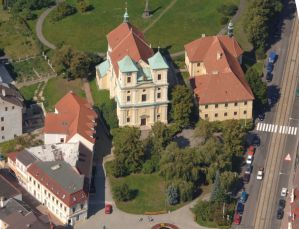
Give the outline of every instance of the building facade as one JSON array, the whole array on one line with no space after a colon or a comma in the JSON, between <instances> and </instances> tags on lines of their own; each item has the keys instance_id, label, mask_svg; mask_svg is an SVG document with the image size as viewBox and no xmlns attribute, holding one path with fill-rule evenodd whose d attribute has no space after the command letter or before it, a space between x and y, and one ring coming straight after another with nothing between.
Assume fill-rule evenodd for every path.
<instances>
[{"instance_id":1,"label":"building facade","mask_svg":"<svg viewBox=\"0 0 299 229\"><path fill-rule=\"evenodd\" d=\"M167 123L168 91L168 64L160 52L154 53L149 44L145 41L144 36L138 29L129 23L127 11L124 16L124 22L107 35L108 44L107 59L102 63L96 67L96 78L99 89L105 89L110 91L110 98L114 98L117 104L117 115L120 126L150 127L157 121Z\"/></svg>"},{"instance_id":2,"label":"building facade","mask_svg":"<svg viewBox=\"0 0 299 229\"><path fill-rule=\"evenodd\" d=\"M194 93L199 109L199 115L201 119L205 119L211 121L221 121L231 119L251 119L252 117L253 102L254 98L253 94L246 80L241 67L242 57L242 50L234 37L224 36L211 36L207 37L203 36L203 37L191 42L185 46L185 64L190 76L190 83L193 89Z\"/></svg>"},{"instance_id":3,"label":"building facade","mask_svg":"<svg viewBox=\"0 0 299 229\"><path fill-rule=\"evenodd\" d=\"M22 131L23 111L24 111L23 107L23 99L21 95L14 86L3 83L0 83L0 142L11 140L18 136L22 135Z\"/></svg>"}]
</instances>

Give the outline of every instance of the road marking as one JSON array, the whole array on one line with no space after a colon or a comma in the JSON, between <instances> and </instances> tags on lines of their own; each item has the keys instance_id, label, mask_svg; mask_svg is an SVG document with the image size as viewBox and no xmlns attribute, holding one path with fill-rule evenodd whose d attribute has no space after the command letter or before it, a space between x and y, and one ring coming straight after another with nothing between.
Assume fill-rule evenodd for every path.
<instances>
[{"instance_id":1,"label":"road marking","mask_svg":"<svg viewBox=\"0 0 299 229\"><path fill-rule=\"evenodd\" d=\"M292 127L289 127L288 134L291 134Z\"/></svg>"},{"instance_id":2,"label":"road marking","mask_svg":"<svg viewBox=\"0 0 299 229\"><path fill-rule=\"evenodd\" d=\"M296 135L297 131L297 126L295 129L294 135Z\"/></svg>"},{"instance_id":3,"label":"road marking","mask_svg":"<svg viewBox=\"0 0 299 229\"><path fill-rule=\"evenodd\" d=\"M278 128L278 125L275 125L275 128L274 133L276 133Z\"/></svg>"},{"instance_id":4,"label":"road marking","mask_svg":"<svg viewBox=\"0 0 299 229\"><path fill-rule=\"evenodd\" d=\"M263 123L257 123L256 126L256 130L258 131L267 132L283 134L294 135L298 134L297 133L297 127L289 126L279 125L275 124Z\"/></svg>"},{"instance_id":5,"label":"road marking","mask_svg":"<svg viewBox=\"0 0 299 229\"><path fill-rule=\"evenodd\" d=\"M287 126L283 126L282 134L283 133L284 135L286 127Z\"/></svg>"},{"instance_id":6,"label":"road marking","mask_svg":"<svg viewBox=\"0 0 299 229\"><path fill-rule=\"evenodd\" d=\"M257 129L259 132L261 125L261 123L258 123L257 125Z\"/></svg>"},{"instance_id":7,"label":"road marking","mask_svg":"<svg viewBox=\"0 0 299 229\"><path fill-rule=\"evenodd\" d=\"M280 132L281 134L282 126L280 126L279 130L279 134Z\"/></svg>"}]
</instances>

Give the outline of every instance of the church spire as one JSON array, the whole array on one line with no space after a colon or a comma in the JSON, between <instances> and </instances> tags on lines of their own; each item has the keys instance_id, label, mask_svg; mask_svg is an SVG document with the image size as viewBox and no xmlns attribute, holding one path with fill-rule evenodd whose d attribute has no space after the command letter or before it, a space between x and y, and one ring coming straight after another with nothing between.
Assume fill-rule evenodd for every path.
<instances>
[{"instance_id":1,"label":"church spire","mask_svg":"<svg viewBox=\"0 0 299 229\"><path fill-rule=\"evenodd\" d=\"M129 17L127 9L127 2L126 4L125 13L123 17L124 17L123 20L124 23L128 23L129 21Z\"/></svg>"}]
</instances>

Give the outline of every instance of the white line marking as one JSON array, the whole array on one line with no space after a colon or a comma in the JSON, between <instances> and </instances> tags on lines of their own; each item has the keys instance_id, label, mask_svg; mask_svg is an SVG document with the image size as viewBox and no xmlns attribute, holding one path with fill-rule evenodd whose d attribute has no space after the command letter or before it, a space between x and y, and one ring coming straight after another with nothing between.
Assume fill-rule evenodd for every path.
<instances>
[{"instance_id":1,"label":"white line marking","mask_svg":"<svg viewBox=\"0 0 299 229\"><path fill-rule=\"evenodd\" d=\"M276 133L278 128L278 125L275 125L275 128L274 133Z\"/></svg>"},{"instance_id":2,"label":"white line marking","mask_svg":"<svg viewBox=\"0 0 299 229\"><path fill-rule=\"evenodd\" d=\"M286 133L285 132L285 126L283 126L282 134Z\"/></svg>"},{"instance_id":3,"label":"white line marking","mask_svg":"<svg viewBox=\"0 0 299 229\"><path fill-rule=\"evenodd\" d=\"M288 134L291 134L291 131L292 127L289 127L288 132Z\"/></svg>"},{"instance_id":4,"label":"white line marking","mask_svg":"<svg viewBox=\"0 0 299 229\"><path fill-rule=\"evenodd\" d=\"M273 132L274 130L275 125L273 124L272 123L270 132Z\"/></svg>"},{"instance_id":5,"label":"white line marking","mask_svg":"<svg viewBox=\"0 0 299 229\"><path fill-rule=\"evenodd\" d=\"M283 126L279 126L280 128L279 129L279 133L281 133L282 127Z\"/></svg>"},{"instance_id":6,"label":"white line marking","mask_svg":"<svg viewBox=\"0 0 299 229\"><path fill-rule=\"evenodd\" d=\"M264 131L265 123L262 123L261 126L260 131Z\"/></svg>"},{"instance_id":7,"label":"white line marking","mask_svg":"<svg viewBox=\"0 0 299 229\"><path fill-rule=\"evenodd\" d=\"M257 123L257 128L256 128L258 132L260 129L261 124L260 126L260 124L262 123Z\"/></svg>"},{"instance_id":8,"label":"white line marking","mask_svg":"<svg viewBox=\"0 0 299 229\"><path fill-rule=\"evenodd\" d=\"M265 124L264 129L263 127L263 131L267 131L268 125L269 124Z\"/></svg>"},{"instance_id":9,"label":"white line marking","mask_svg":"<svg viewBox=\"0 0 299 229\"><path fill-rule=\"evenodd\" d=\"M291 128L291 135L293 135L294 129L296 128L292 127Z\"/></svg>"},{"instance_id":10,"label":"white line marking","mask_svg":"<svg viewBox=\"0 0 299 229\"><path fill-rule=\"evenodd\" d=\"M269 126L267 131L270 132L271 132L272 124L268 124L268 126Z\"/></svg>"},{"instance_id":11,"label":"white line marking","mask_svg":"<svg viewBox=\"0 0 299 229\"><path fill-rule=\"evenodd\" d=\"M295 127L294 135L298 134L297 133L297 127Z\"/></svg>"}]
</instances>

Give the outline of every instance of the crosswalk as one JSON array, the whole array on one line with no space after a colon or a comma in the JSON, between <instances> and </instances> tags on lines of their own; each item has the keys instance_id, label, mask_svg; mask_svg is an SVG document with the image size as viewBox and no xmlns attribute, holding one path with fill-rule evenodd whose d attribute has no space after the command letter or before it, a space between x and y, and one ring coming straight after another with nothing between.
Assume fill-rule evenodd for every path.
<instances>
[{"instance_id":1,"label":"crosswalk","mask_svg":"<svg viewBox=\"0 0 299 229\"><path fill-rule=\"evenodd\" d=\"M280 125L264 123L257 123L256 128L257 131L269 132L281 134L296 135L297 133L297 127L289 126Z\"/></svg>"}]
</instances>

